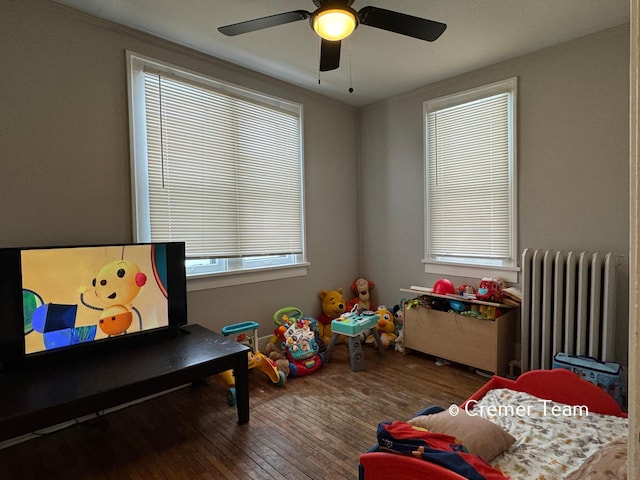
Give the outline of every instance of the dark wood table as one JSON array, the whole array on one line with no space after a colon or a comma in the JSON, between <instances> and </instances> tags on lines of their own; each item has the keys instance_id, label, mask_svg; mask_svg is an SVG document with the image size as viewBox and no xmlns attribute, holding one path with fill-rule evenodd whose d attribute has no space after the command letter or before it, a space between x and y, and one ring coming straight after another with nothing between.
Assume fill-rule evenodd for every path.
<instances>
[{"instance_id":1,"label":"dark wood table","mask_svg":"<svg viewBox=\"0 0 640 480\"><path fill-rule=\"evenodd\" d=\"M248 356L249 347L197 325L193 324L182 328L179 334L165 337L151 343L89 357L76 361L7 373L0 375L0 441L6 440L183 385L197 382L225 370L234 369L238 422L245 425L249 420Z\"/></svg>"}]
</instances>

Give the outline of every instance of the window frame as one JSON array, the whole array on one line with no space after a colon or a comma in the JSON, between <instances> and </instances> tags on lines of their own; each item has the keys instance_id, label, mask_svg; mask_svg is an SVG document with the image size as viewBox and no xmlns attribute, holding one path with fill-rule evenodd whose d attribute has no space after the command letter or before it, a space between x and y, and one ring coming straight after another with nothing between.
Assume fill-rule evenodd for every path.
<instances>
[{"instance_id":1,"label":"window frame","mask_svg":"<svg viewBox=\"0 0 640 480\"><path fill-rule=\"evenodd\" d=\"M202 268L187 269L187 287L189 291L266 281L303 276L307 274L309 264L306 257L304 179L303 105L242 87L130 51L126 51L128 87L132 210L133 236L135 242L151 241L150 222L149 193L146 170L147 166L147 143L144 86L144 69L149 68L188 82L208 86L232 95L292 110L299 112L300 187L301 231L302 253L288 255L288 259L267 259L263 262L247 257L243 258L221 259L223 265L216 267L217 271L202 273Z\"/></svg>"},{"instance_id":2,"label":"window frame","mask_svg":"<svg viewBox=\"0 0 640 480\"><path fill-rule=\"evenodd\" d=\"M425 266L425 273L433 274L475 278L492 277L500 277L510 282L516 282L519 270L517 247L518 243L517 202L517 77L512 77L501 81L425 101L423 105L424 192L424 257L422 261ZM430 217L429 164L428 114L433 111L468 103L503 93L509 94L508 105L508 140L509 212L509 229L510 233L509 250L509 261L500 266L466 261L445 261L434 259L430 251L429 239L430 231Z\"/></svg>"}]
</instances>

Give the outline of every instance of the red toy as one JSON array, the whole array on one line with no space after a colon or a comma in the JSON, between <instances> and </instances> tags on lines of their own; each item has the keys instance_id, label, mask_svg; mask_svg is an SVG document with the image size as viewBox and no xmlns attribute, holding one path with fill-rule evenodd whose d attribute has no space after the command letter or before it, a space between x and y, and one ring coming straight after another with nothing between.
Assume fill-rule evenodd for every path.
<instances>
[{"instance_id":1,"label":"red toy","mask_svg":"<svg viewBox=\"0 0 640 480\"><path fill-rule=\"evenodd\" d=\"M434 284L433 289L433 293L441 295L455 294L456 292L455 286L451 280L444 278L437 280Z\"/></svg>"},{"instance_id":2,"label":"red toy","mask_svg":"<svg viewBox=\"0 0 640 480\"><path fill-rule=\"evenodd\" d=\"M502 299L502 284L498 280L491 278L483 278L476 292L476 299L494 302L500 302Z\"/></svg>"}]
</instances>

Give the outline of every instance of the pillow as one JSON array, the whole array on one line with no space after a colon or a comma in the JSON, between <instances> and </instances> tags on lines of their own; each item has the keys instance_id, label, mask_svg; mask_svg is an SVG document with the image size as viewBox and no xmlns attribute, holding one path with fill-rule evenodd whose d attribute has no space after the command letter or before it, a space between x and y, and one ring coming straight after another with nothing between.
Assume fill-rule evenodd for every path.
<instances>
[{"instance_id":1,"label":"pillow","mask_svg":"<svg viewBox=\"0 0 640 480\"><path fill-rule=\"evenodd\" d=\"M424 428L432 432L450 435L459 439L469 452L476 455L489 462L506 450L515 442L515 438L499 426L481 417L467 414L464 409L460 409L457 415L451 415L448 410L429 415L422 415L415 417L407 422L415 426Z\"/></svg>"},{"instance_id":2,"label":"pillow","mask_svg":"<svg viewBox=\"0 0 640 480\"><path fill-rule=\"evenodd\" d=\"M603 479L618 480L627 479L627 439L623 438L614 441L602 447L594 453L576 470L567 477L567 480L594 480Z\"/></svg>"}]
</instances>

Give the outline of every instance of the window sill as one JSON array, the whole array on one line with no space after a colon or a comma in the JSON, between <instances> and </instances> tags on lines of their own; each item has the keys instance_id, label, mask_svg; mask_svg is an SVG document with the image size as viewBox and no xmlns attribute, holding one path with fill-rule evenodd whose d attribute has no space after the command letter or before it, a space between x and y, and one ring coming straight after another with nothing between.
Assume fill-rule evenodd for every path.
<instances>
[{"instance_id":1,"label":"window sill","mask_svg":"<svg viewBox=\"0 0 640 480\"><path fill-rule=\"evenodd\" d=\"M207 275L193 275L187 277L187 291L195 291L246 284L276 280L303 276L307 275L309 263L304 263L292 266L276 267L229 272Z\"/></svg>"},{"instance_id":2,"label":"window sill","mask_svg":"<svg viewBox=\"0 0 640 480\"><path fill-rule=\"evenodd\" d=\"M447 275L463 277L479 278L480 279L485 277L496 278L503 278L506 282L515 283L518 281L518 277L519 267L497 267L447 264L437 263L430 263L424 260L425 266L425 273Z\"/></svg>"}]
</instances>

